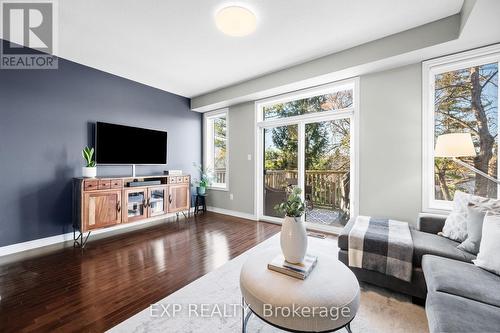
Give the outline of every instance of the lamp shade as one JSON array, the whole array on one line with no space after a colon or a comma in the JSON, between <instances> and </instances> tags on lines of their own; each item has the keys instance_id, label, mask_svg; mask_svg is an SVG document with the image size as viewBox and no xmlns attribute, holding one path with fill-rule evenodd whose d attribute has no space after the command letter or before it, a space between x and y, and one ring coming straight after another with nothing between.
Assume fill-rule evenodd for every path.
<instances>
[{"instance_id":1,"label":"lamp shade","mask_svg":"<svg viewBox=\"0 0 500 333\"><path fill-rule=\"evenodd\" d=\"M470 133L454 133L450 134L446 134L438 136L436 143L434 157L447 157L452 158L457 157L476 156L476 153Z\"/></svg>"}]
</instances>

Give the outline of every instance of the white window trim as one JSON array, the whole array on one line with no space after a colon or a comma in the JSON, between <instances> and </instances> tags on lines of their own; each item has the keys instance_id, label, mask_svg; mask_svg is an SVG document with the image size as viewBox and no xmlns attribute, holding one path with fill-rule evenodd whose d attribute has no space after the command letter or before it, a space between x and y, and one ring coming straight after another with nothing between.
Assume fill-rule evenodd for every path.
<instances>
[{"instance_id":1,"label":"white window trim","mask_svg":"<svg viewBox=\"0 0 500 333\"><path fill-rule=\"evenodd\" d=\"M263 129L269 127L298 124L299 130L306 123L313 121L322 121L338 119L350 117L352 126L351 129L351 146L353 150L350 161L351 169L351 217L355 217L359 215L359 130L360 108L360 90L359 77L353 78L288 93L256 101L255 104L255 126L254 130L255 136L254 151L255 173L254 196L254 214L260 220L281 224L283 219L273 217L265 216L263 210ZM353 106L349 108L340 110L311 113L297 116L275 119L263 120L263 107L274 104L286 102L338 91L347 89L353 89ZM320 230L317 226L310 224L306 228L313 230ZM299 177L298 181L301 182L301 174L299 170ZM336 232L331 227L328 231ZM325 232L325 227L320 229ZM299 147L299 150L304 148Z\"/></svg>"},{"instance_id":2,"label":"white window trim","mask_svg":"<svg viewBox=\"0 0 500 333\"><path fill-rule=\"evenodd\" d=\"M209 144L214 144L209 142L208 137L207 128L209 119L224 115L226 116L226 181L224 185L219 185L213 184L207 188L213 190L225 191L229 191L229 156L230 152L229 123L229 111L227 107L223 109L215 110L216 111L207 112L203 114L203 166L205 167L209 166L209 158L208 153L212 150L209 148Z\"/></svg>"},{"instance_id":3,"label":"white window trim","mask_svg":"<svg viewBox=\"0 0 500 333\"><path fill-rule=\"evenodd\" d=\"M434 81L435 75L464 68L495 62L500 62L500 44L490 46L472 50L422 62L422 150L422 211L428 213L446 214L452 210L452 201L435 200L434 177L434 123L435 119L434 100ZM500 88L498 96L500 97Z\"/></svg>"}]
</instances>

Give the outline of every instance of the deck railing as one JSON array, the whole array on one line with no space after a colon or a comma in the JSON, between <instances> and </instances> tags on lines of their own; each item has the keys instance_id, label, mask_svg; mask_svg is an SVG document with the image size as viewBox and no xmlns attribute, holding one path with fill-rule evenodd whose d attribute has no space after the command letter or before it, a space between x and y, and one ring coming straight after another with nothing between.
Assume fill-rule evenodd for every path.
<instances>
[{"instance_id":1,"label":"deck railing","mask_svg":"<svg viewBox=\"0 0 500 333\"><path fill-rule=\"evenodd\" d=\"M226 182L226 169L224 168L222 169L215 169L214 172L214 182L220 184L225 184Z\"/></svg>"},{"instance_id":2,"label":"deck railing","mask_svg":"<svg viewBox=\"0 0 500 333\"><path fill-rule=\"evenodd\" d=\"M306 182L305 195L307 200L311 200L314 206L319 207L345 209L348 204L349 180L348 171L330 170L308 170L305 175L305 184ZM264 179L266 188L279 191L285 189L288 185L297 185L298 172L295 170L266 170L265 179ZM214 169L214 181L217 183L226 183L226 169Z\"/></svg>"},{"instance_id":3,"label":"deck railing","mask_svg":"<svg viewBox=\"0 0 500 333\"><path fill-rule=\"evenodd\" d=\"M347 177L347 171L331 170L308 170L305 175L305 196L307 200L311 200L314 205L319 207L323 207L344 209L348 205L349 177ZM290 185L297 185L298 172L295 170L266 170L265 179L265 187L277 190L283 189Z\"/></svg>"}]
</instances>

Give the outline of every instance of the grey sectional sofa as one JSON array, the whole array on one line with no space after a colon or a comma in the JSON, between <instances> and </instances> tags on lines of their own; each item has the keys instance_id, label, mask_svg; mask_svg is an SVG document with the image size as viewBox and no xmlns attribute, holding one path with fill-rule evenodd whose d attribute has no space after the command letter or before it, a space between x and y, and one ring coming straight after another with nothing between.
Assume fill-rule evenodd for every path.
<instances>
[{"instance_id":1,"label":"grey sectional sofa","mask_svg":"<svg viewBox=\"0 0 500 333\"><path fill-rule=\"evenodd\" d=\"M476 257L471 254L457 249L458 243L436 235L444 225L445 218L428 216L420 216L417 229L411 231L414 244L413 273L412 282L408 283L376 272L355 268L351 268L359 280L377 285L413 296L421 299L426 298L425 306L431 333L479 332L483 333L494 332L500 332L500 276L493 274L470 263ZM348 235L354 221L350 220L339 237L339 259L347 265Z\"/></svg>"},{"instance_id":2,"label":"grey sectional sofa","mask_svg":"<svg viewBox=\"0 0 500 333\"><path fill-rule=\"evenodd\" d=\"M430 332L434 333L441 332L479 332L483 333L492 332L500 332L500 276L491 273L472 264L426 254L423 258L422 265L428 289L426 304L426 311Z\"/></svg>"}]
</instances>

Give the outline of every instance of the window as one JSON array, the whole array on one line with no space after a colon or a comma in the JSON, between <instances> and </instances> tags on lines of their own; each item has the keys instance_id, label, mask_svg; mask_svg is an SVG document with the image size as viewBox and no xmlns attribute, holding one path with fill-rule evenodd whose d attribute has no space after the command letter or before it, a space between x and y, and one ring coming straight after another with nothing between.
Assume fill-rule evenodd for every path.
<instances>
[{"instance_id":1,"label":"window","mask_svg":"<svg viewBox=\"0 0 500 333\"><path fill-rule=\"evenodd\" d=\"M213 176L213 182L211 188L218 189L227 189L228 177L228 124L227 109L206 113L204 116L204 131L205 135L204 140L204 166L209 169Z\"/></svg>"},{"instance_id":2,"label":"window","mask_svg":"<svg viewBox=\"0 0 500 333\"><path fill-rule=\"evenodd\" d=\"M498 184L463 167L451 159L433 157L435 141L439 135L451 133L471 133L476 151L476 156L460 158L465 162L495 178L498 178L498 94L498 71L500 56L500 47L488 47L423 63L424 85L424 162L423 172L424 210L450 210L454 194L457 190L486 197L498 198Z\"/></svg>"},{"instance_id":3,"label":"window","mask_svg":"<svg viewBox=\"0 0 500 333\"><path fill-rule=\"evenodd\" d=\"M353 103L352 89L348 89L322 94L320 93L317 95L309 97L267 105L262 107L264 120L288 117L297 116L312 113L340 110L350 108Z\"/></svg>"}]
</instances>

